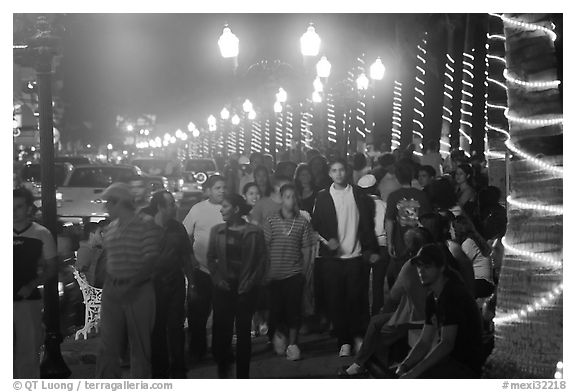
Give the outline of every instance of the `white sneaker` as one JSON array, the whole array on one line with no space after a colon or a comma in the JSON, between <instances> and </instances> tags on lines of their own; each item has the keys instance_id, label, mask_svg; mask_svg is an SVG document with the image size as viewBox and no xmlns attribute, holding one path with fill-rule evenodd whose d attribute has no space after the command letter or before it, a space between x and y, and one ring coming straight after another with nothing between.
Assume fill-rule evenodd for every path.
<instances>
[{"instance_id":1,"label":"white sneaker","mask_svg":"<svg viewBox=\"0 0 576 392\"><path fill-rule=\"evenodd\" d=\"M301 356L300 348L296 345L289 345L286 351L286 356L287 360L294 361L300 360Z\"/></svg>"},{"instance_id":2,"label":"white sneaker","mask_svg":"<svg viewBox=\"0 0 576 392\"><path fill-rule=\"evenodd\" d=\"M276 333L275 333L273 337L273 343L274 349L277 355L283 355L286 353L287 347L286 337L280 334Z\"/></svg>"},{"instance_id":3,"label":"white sneaker","mask_svg":"<svg viewBox=\"0 0 576 392\"><path fill-rule=\"evenodd\" d=\"M340 357L348 357L352 355L352 346L349 344L345 344L341 346L341 348L339 354Z\"/></svg>"},{"instance_id":4,"label":"white sneaker","mask_svg":"<svg viewBox=\"0 0 576 392\"><path fill-rule=\"evenodd\" d=\"M356 339L355 341L354 348L356 354L360 352L363 342L363 340L361 339Z\"/></svg>"}]
</instances>

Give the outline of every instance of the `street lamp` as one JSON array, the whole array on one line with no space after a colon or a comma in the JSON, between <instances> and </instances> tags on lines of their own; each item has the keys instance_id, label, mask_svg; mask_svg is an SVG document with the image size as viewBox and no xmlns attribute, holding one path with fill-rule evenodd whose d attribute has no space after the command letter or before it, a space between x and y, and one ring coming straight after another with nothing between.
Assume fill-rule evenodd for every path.
<instances>
[{"instance_id":1,"label":"street lamp","mask_svg":"<svg viewBox=\"0 0 576 392\"><path fill-rule=\"evenodd\" d=\"M196 128L192 131L192 135L194 138L198 138L200 135L200 131Z\"/></svg>"},{"instance_id":2,"label":"street lamp","mask_svg":"<svg viewBox=\"0 0 576 392\"><path fill-rule=\"evenodd\" d=\"M362 91L366 91L368 89L369 85L369 80L367 76L363 73L359 75L356 81L357 86L358 90Z\"/></svg>"},{"instance_id":3,"label":"street lamp","mask_svg":"<svg viewBox=\"0 0 576 392\"><path fill-rule=\"evenodd\" d=\"M223 30L223 32L218 41L218 43L222 57L225 58L234 58L238 56L239 52L239 40L237 36L232 32L230 28L226 25Z\"/></svg>"},{"instance_id":4,"label":"street lamp","mask_svg":"<svg viewBox=\"0 0 576 392\"><path fill-rule=\"evenodd\" d=\"M380 57L379 56L371 66L370 69L370 78L374 80L382 80L384 76L385 72L385 66L384 66Z\"/></svg>"},{"instance_id":5,"label":"street lamp","mask_svg":"<svg viewBox=\"0 0 576 392\"><path fill-rule=\"evenodd\" d=\"M256 112L253 110L251 110L248 114L248 119L251 120L255 120L256 118Z\"/></svg>"},{"instance_id":6,"label":"street lamp","mask_svg":"<svg viewBox=\"0 0 576 392\"><path fill-rule=\"evenodd\" d=\"M319 93L323 92L324 88L323 89L323 84L320 79L321 78L317 77L316 78L313 83L314 90Z\"/></svg>"},{"instance_id":7,"label":"street lamp","mask_svg":"<svg viewBox=\"0 0 576 392\"><path fill-rule=\"evenodd\" d=\"M111 161L110 160L110 152L113 148L113 145L112 144L108 144L107 146L106 155L107 162Z\"/></svg>"},{"instance_id":8,"label":"street lamp","mask_svg":"<svg viewBox=\"0 0 576 392\"><path fill-rule=\"evenodd\" d=\"M281 113L283 109L281 102L277 101L276 101L274 105L274 112L277 113Z\"/></svg>"},{"instance_id":9,"label":"street lamp","mask_svg":"<svg viewBox=\"0 0 576 392\"><path fill-rule=\"evenodd\" d=\"M253 106L250 100L246 99L243 104L243 108L244 112L249 113L253 110Z\"/></svg>"},{"instance_id":10,"label":"street lamp","mask_svg":"<svg viewBox=\"0 0 576 392\"><path fill-rule=\"evenodd\" d=\"M285 103L287 100L287 92L281 87L280 87L277 94L276 95L277 101L280 103Z\"/></svg>"},{"instance_id":11,"label":"street lamp","mask_svg":"<svg viewBox=\"0 0 576 392\"><path fill-rule=\"evenodd\" d=\"M314 91L312 94L312 101L315 103L321 103L322 101L322 97L319 91Z\"/></svg>"},{"instance_id":12,"label":"street lamp","mask_svg":"<svg viewBox=\"0 0 576 392\"><path fill-rule=\"evenodd\" d=\"M232 118L231 120L232 124L236 126L240 124L240 118L236 113Z\"/></svg>"},{"instance_id":13,"label":"street lamp","mask_svg":"<svg viewBox=\"0 0 576 392\"><path fill-rule=\"evenodd\" d=\"M196 125L192 122L190 122L187 127L188 131L189 132L193 132L194 129L196 129Z\"/></svg>"},{"instance_id":14,"label":"street lamp","mask_svg":"<svg viewBox=\"0 0 576 392\"><path fill-rule=\"evenodd\" d=\"M126 128L128 132L130 132L134 131L134 126L132 124L128 124Z\"/></svg>"},{"instance_id":15,"label":"street lamp","mask_svg":"<svg viewBox=\"0 0 576 392\"><path fill-rule=\"evenodd\" d=\"M312 24L310 25L305 33L301 36L300 40L301 48L301 52L303 56L317 56L320 50L321 40L319 36L316 32Z\"/></svg>"},{"instance_id":16,"label":"street lamp","mask_svg":"<svg viewBox=\"0 0 576 392\"><path fill-rule=\"evenodd\" d=\"M213 126L215 127L217 122L216 118L212 115L210 115L207 120L207 122L209 126Z\"/></svg>"},{"instance_id":17,"label":"street lamp","mask_svg":"<svg viewBox=\"0 0 576 392\"><path fill-rule=\"evenodd\" d=\"M317 64L316 66L317 72L318 77L323 78L328 78L330 74L331 70L331 65L329 61L327 60L326 56L323 56Z\"/></svg>"},{"instance_id":18,"label":"street lamp","mask_svg":"<svg viewBox=\"0 0 576 392\"><path fill-rule=\"evenodd\" d=\"M228 120L230 117L230 112L225 108L223 108L220 113L220 116L222 120ZM209 121L209 126L210 124L210 119Z\"/></svg>"}]
</instances>

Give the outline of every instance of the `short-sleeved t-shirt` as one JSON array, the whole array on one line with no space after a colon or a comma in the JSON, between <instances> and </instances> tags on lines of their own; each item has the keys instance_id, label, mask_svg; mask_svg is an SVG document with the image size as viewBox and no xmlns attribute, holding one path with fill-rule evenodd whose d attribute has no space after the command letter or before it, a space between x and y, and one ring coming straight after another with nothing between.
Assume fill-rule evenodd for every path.
<instances>
[{"instance_id":1,"label":"short-sleeved t-shirt","mask_svg":"<svg viewBox=\"0 0 576 392\"><path fill-rule=\"evenodd\" d=\"M492 264L489 256L484 256L474 240L468 237L462 244L462 250L472 262L473 266L475 279L483 279L492 282Z\"/></svg>"},{"instance_id":2,"label":"short-sleeved t-shirt","mask_svg":"<svg viewBox=\"0 0 576 392\"><path fill-rule=\"evenodd\" d=\"M263 225L267 218L273 214L279 211L281 207L281 203L277 203L270 197L264 197L257 201L250 214L250 221L259 225Z\"/></svg>"},{"instance_id":3,"label":"short-sleeved t-shirt","mask_svg":"<svg viewBox=\"0 0 576 392\"><path fill-rule=\"evenodd\" d=\"M404 234L410 229L418 226L418 219L421 215L431 212L431 207L428 199L425 193L420 190L412 188L401 188L391 193L387 200L387 205L386 209L385 220L390 220L394 222L393 238L391 239L395 248L396 253L399 257L404 254L406 250L406 246L404 242Z\"/></svg>"},{"instance_id":4,"label":"short-sleeved t-shirt","mask_svg":"<svg viewBox=\"0 0 576 392\"><path fill-rule=\"evenodd\" d=\"M279 211L268 217L263 226L266 243L269 249L270 265L268 276L268 280L280 280L288 278L297 274L302 273L303 269L302 262L302 248L313 247L314 243L313 231L311 224L300 214L291 219L284 219Z\"/></svg>"},{"instance_id":5,"label":"short-sleeved t-shirt","mask_svg":"<svg viewBox=\"0 0 576 392\"><path fill-rule=\"evenodd\" d=\"M38 268L41 260L48 260L57 256L57 251L56 244L49 230L42 225L32 222L29 226L22 231L13 230L13 300L18 301L24 299L17 295L20 289L27 284L38 277ZM32 300L36 300L41 299L40 291L36 288L27 299Z\"/></svg>"},{"instance_id":6,"label":"short-sleeved t-shirt","mask_svg":"<svg viewBox=\"0 0 576 392\"><path fill-rule=\"evenodd\" d=\"M194 205L184 219L183 224L189 236L194 238L193 248L195 259L200 263L200 270L209 274L207 263L207 256L210 233L211 229L218 224L223 223L220 204L213 204L208 199Z\"/></svg>"},{"instance_id":7,"label":"short-sleeved t-shirt","mask_svg":"<svg viewBox=\"0 0 576 392\"><path fill-rule=\"evenodd\" d=\"M467 289L456 279L450 276L436 301L433 293L429 294L426 301L426 324L435 326L438 332L438 338L441 338L441 331L443 326L447 326L456 325L458 328L453 350L449 355L454 359L460 362L479 374L480 374L482 363L482 332L480 312L474 299Z\"/></svg>"}]
</instances>

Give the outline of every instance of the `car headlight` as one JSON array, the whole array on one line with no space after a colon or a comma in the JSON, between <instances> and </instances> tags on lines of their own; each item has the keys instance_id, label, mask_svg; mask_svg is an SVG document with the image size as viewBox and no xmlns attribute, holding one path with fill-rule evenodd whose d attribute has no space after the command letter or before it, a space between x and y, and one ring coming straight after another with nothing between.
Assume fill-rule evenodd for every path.
<instances>
[{"instance_id":1,"label":"car headlight","mask_svg":"<svg viewBox=\"0 0 576 392\"><path fill-rule=\"evenodd\" d=\"M58 201L62 201L63 197L63 194L60 192L56 192L56 200Z\"/></svg>"}]
</instances>

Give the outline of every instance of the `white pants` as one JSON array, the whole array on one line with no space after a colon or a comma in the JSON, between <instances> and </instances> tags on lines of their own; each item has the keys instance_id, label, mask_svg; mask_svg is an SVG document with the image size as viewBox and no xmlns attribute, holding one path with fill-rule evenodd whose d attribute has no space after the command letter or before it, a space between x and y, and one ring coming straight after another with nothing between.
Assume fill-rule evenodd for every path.
<instances>
[{"instance_id":1,"label":"white pants","mask_svg":"<svg viewBox=\"0 0 576 392\"><path fill-rule=\"evenodd\" d=\"M44 336L44 330L42 322L42 311L43 305L42 300L22 300L13 302L13 325L14 343L13 370L15 379L35 379L40 378L40 349Z\"/></svg>"}]
</instances>

